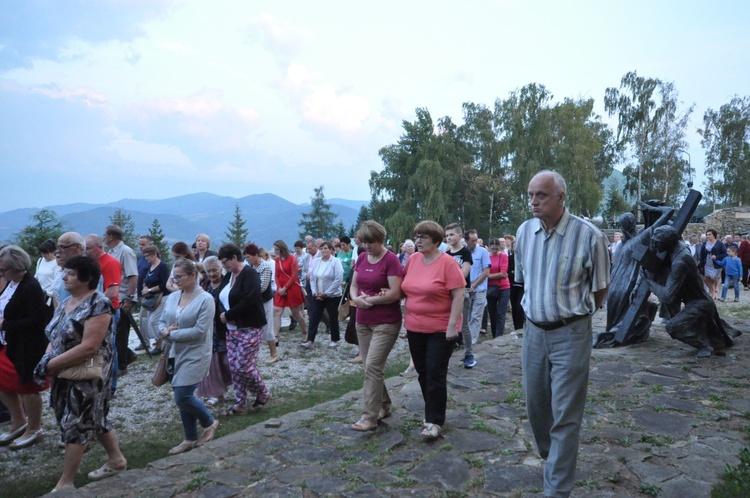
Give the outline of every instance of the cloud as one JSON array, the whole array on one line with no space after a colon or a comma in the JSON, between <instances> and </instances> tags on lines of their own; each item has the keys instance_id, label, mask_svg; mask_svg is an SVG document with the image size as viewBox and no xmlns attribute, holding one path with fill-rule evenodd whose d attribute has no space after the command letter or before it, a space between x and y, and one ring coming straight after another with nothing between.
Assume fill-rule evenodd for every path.
<instances>
[{"instance_id":1,"label":"cloud","mask_svg":"<svg viewBox=\"0 0 750 498\"><path fill-rule=\"evenodd\" d=\"M186 98L162 98L126 105L121 112L122 123L130 126L133 133L146 141L167 142L176 141L186 136L197 141L197 144L207 150L218 151L245 148L247 144L246 136L260 125L260 114L250 107L227 107L221 91L213 89L204 89Z\"/></svg>"},{"instance_id":2,"label":"cloud","mask_svg":"<svg viewBox=\"0 0 750 498\"><path fill-rule=\"evenodd\" d=\"M347 90L340 90L329 83L318 83L318 77L305 66L298 64L290 64L281 85L284 92L296 107L301 116L302 121L314 129L322 129L351 134L360 132L371 112L369 103L366 99Z\"/></svg>"},{"instance_id":3,"label":"cloud","mask_svg":"<svg viewBox=\"0 0 750 498\"><path fill-rule=\"evenodd\" d=\"M258 41L273 53L273 55L280 61L287 62L300 51L309 34L306 30L298 28L287 22L278 19L272 15L266 13L253 20L248 29L248 37L251 42Z\"/></svg>"},{"instance_id":4,"label":"cloud","mask_svg":"<svg viewBox=\"0 0 750 498\"><path fill-rule=\"evenodd\" d=\"M108 99L103 95L91 89L82 87L74 88L66 88L54 83L46 85L21 86L14 82L9 80L0 80L0 92L34 94L43 95L52 99L61 99L80 103L88 107L97 107L102 108L106 106Z\"/></svg>"},{"instance_id":5,"label":"cloud","mask_svg":"<svg viewBox=\"0 0 750 498\"><path fill-rule=\"evenodd\" d=\"M36 59L59 60L68 43L75 41L100 43L112 40L131 41L143 34L142 23L158 16L177 3L173 0L72 0L61 2L50 0L25 0L21 1L4 2L0 19L0 71L18 68L31 68Z\"/></svg>"},{"instance_id":6,"label":"cloud","mask_svg":"<svg viewBox=\"0 0 750 498\"><path fill-rule=\"evenodd\" d=\"M193 166L189 158L182 152L180 148L175 146L155 143L149 143L131 139L117 139L112 141L107 149L115 151L123 160L134 163L154 165L172 165L184 167L191 167Z\"/></svg>"}]
</instances>

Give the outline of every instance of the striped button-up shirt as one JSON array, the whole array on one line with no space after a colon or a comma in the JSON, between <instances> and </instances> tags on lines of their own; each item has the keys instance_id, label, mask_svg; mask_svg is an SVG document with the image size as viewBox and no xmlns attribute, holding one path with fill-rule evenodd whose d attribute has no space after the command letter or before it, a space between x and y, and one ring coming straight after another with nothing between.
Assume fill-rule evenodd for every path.
<instances>
[{"instance_id":1,"label":"striped button-up shirt","mask_svg":"<svg viewBox=\"0 0 750 498\"><path fill-rule=\"evenodd\" d=\"M595 225L570 214L566 208L557 226L548 234L543 228L539 219L534 218L523 223L517 231L515 249L515 281L525 283L525 291L521 303L526 315L534 322L552 322L578 315L593 314L596 310L594 292L607 288L610 278L610 263L606 236Z\"/></svg>"}]
</instances>

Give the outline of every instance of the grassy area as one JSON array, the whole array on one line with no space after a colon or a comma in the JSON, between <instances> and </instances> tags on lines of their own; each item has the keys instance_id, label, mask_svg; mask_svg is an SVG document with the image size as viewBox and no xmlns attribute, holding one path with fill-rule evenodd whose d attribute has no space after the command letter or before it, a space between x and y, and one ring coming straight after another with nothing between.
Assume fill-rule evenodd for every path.
<instances>
[{"instance_id":1,"label":"grassy area","mask_svg":"<svg viewBox=\"0 0 750 498\"><path fill-rule=\"evenodd\" d=\"M273 418L277 418L289 413L305 409L339 398L345 394L362 388L363 376L362 371L299 386L299 391L282 393L274 397L272 402L262 411L256 414L229 418L221 418L221 425L218 430L217 437L221 437ZM176 408L172 406L167 418L174 421L163 420L158 426L131 436L121 442L121 448L128 460L128 469L144 468L149 463L167 456L169 449L182 439L183 435ZM63 458L61 454L59 459L52 462L32 478L14 479L12 475L6 475L8 470L0 470L0 498L5 497L12 498L42 495L49 492L56 484L62 469ZM85 474L102 464L106 457L104 451L98 444L85 457L75 481L76 488L91 482ZM398 362L390 362L385 373L387 378L395 376L407 366Z\"/></svg>"}]
</instances>

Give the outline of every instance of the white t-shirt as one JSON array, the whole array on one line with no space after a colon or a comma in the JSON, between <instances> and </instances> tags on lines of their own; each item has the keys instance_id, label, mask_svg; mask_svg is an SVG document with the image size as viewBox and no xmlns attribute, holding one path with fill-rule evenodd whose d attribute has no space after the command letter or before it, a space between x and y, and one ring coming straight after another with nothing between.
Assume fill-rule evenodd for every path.
<instances>
[{"instance_id":1,"label":"white t-shirt","mask_svg":"<svg viewBox=\"0 0 750 498\"><path fill-rule=\"evenodd\" d=\"M54 292L55 281L57 272L63 272L54 258L50 261L46 261L42 256L37 263L35 277L40 284L43 290L48 296L52 296Z\"/></svg>"},{"instance_id":2,"label":"white t-shirt","mask_svg":"<svg viewBox=\"0 0 750 498\"><path fill-rule=\"evenodd\" d=\"M229 299L229 294L232 286L234 282L235 277L231 275L230 279L230 283L223 288L219 295L219 300L226 310L230 310ZM237 330L237 326L233 324L227 323L226 326L228 330Z\"/></svg>"}]
</instances>

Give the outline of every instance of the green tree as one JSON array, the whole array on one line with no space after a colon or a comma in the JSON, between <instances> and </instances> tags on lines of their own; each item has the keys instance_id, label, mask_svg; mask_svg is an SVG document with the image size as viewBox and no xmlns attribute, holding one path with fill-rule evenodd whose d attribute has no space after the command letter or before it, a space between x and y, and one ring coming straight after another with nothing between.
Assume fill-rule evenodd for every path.
<instances>
[{"instance_id":1,"label":"green tree","mask_svg":"<svg viewBox=\"0 0 750 498\"><path fill-rule=\"evenodd\" d=\"M611 181L606 191L604 203L602 211L602 216L605 222L605 227L613 227L623 213L632 210L632 206L627 201L621 193L618 188L617 182Z\"/></svg>"},{"instance_id":2,"label":"green tree","mask_svg":"<svg viewBox=\"0 0 750 498\"><path fill-rule=\"evenodd\" d=\"M110 217L110 223L119 226L123 233L123 240L124 244L132 248L137 247L138 240L135 231L135 225L130 214L119 208Z\"/></svg>"},{"instance_id":3,"label":"green tree","mask_svg":"<svg viewBox=\"0 0 750 498\"><path fill-rule=\"evenodd\" d=\"M722 105L717 112L710 108L704 114L704 127L698 131L702 136L701 144L705 151L706 161L707 189L714 195L714 202L725 203L732 205L747 205L750 201L750 191L747 187L750 183L750 97L741 98L735 95L729 103Z\"/></svg>"},{"instance_id":4,"label":"green tree","mask_svg":"<svg viewBox=\"0 0 750 498\"><path fill-rule=\"evenodd\" d=\"M683 112L679 112L678 94L672 82L664 82L658 79L640 77L634 71L626 74L621 81L620 88L608 88L605 93L605 108L610 116L617 114L618 120L617 138L620 146L629 151L632 158L623 171L626 177L628 190L640 200L644 197L662 200L669 204L675 204L679 195L686 192L686 184L691 174L690 163L684 159L684 150L687 146L684 137L693 105Z\"/></svg>"},{"instance_id":5,"label":"green tree","mask_svg":"<svg viewBox=\"0 0 750 498\"><path fill-rule=\"evenodd\" d=\"M481 104L463 103L463 124L458 131L472 157L476 174L468 175L464 169L465 178L471 186L467 192L476 204L476 220L469 223L487 238L499 233L509 204L509 189L507 165L508 165L507 143L496 134L495 127L496 120L493 110Z\"/></svg>"},{"instance_id":6,"label":"green tree","mask_svg":"<svg viewBox=\"0 0 750 498\"><path fill-rule=\"evenodd\" d=\"M403 121L404 133L397 143L381 148L379 153L385 165L382 172L371 172L370 185L372 194L371 207L373 218L385 225L391 241L401 241L410 236L416 223L429 218L443 225L455 220L461 221L461 214L475 206L475 199L466 196L468 180L476 173L471 164L471 156L465 144L458 135L458 129L449 118L441 118L436 127L427 109L416 109L417 119L412 123Z\"/></svg>"},{"instance_id":7,"label":"green tree","mask_svg":"<svg viewBox=\"0 0 750 498\"><path fill-rule=\"evenodd\" d=\"M340 237L346 235L350 235L347 232L346 228L342 220L339 220L336 224L334 229L336 234L335 237Z\"/></svg>"},{"instance_id":8,"label":"green tree","mask_svg":"<svg viewBox=\"0 0 750 498\"><path fill-rule=\"evenodd\" d=\"M160 259L168 263L168 265L171 261L171 253L169 245L166 243L164 234L158 218L155 218L152 223L151 227L149 228L148 233L151 238L152 244L158 248L160 255Z\"/></svg>"},{"instance_id":9,"label":"green tree","mask_svg":"<svg viewBox=\"0 0 750 498\"><path fill-rule=\"evenodd\" d=\"M350 226L350 236L354 237L353 236L365 220L366 221L372 219L372 212L368 205L362 205L360 208L357 219L354 225Z\"/></svg>"},{"instance_id":10,"label":"green tree","mask_svg":"<svg viewBox=\"0 0 750 498\"><path fill-rule=\"evenodd\" d=\"M417 109L417 121L403 123L404 133L397 144L382 147L380 154L385 166L381 172L371 174L370 185L372 196L371 206L373 218L383 222L394 240L404 240L419 220L432 219L442 224L457 221L467 228L475 228L486 238L515 230L529 215L526 190L531 177L542 169L555 169L568 181L568 205L573 212L591 217L598 211L604 194L601 184L609 175L619 156L613 133L593 111L593 100L565 99L562 103L552 104L552 94L542 85L533 83L510 93L506 99L496 99L493 110L481 104L467 103L463 105L463 125L456 127L448 117L440 119L436 127L427 109Z\"/></svg>"},{"instance_id":11,"label":"green tree","mask_svg":"<svg viewBox=\"0 0 750 498\"><path fill-rule=\"evenodd\" d=\"M604 193L602 185L612 172L613 165L617 157L612 133L593 111L594 99L576 100L566 98L563 102L556 105L550 109L550 134L553 140L551 147L552 163L554 167L566 180L568 191L566 198L566 205L571 212L591 218L598 212Z\"/></svg>"},{"instance_id":12,"label":"green tree","mask_svg":"<svg viewBox=\"0 0 750 498\"><path fill-rule=\"evenodd\" d=\"M647 176L651 182L646 187L646 192L652 192L654 197L663 201L669 205L676 205L679 198L687 195L687 183L693 175L690 161L686 159L685 154L688 144L685 138L690 117L694 108L694 104L680 113L678 99L679 95L672 82L662 82L659 86L659 93L661 104L654 134L653 169Z\"/></svg>"},{"instance_id":13,"label":"green tree","mask_svg":"<svg viewBox=\"0 0 750 498\"><path fill-rule=\"evenodd\" d=\"M41 256L38 247L41 243L48 239L52 239L56 242L60 235L69 230L67 223L58 219L55 211L48 209L41 209L29 218L31 224L27 225L14 235L15 243L25 250L34 261Z\"/></svg>"},{"instance_id":14,"label":"green tree","mask_svg":"<svg viewBox=\"0 0 750 498\"><path fill-rule=\"evenodd\" d=\"M512 231L530 216L527 199L527 186L534 174L543 169L558 169L553 161L552 148L554 138L550 132L552 128L551 123L550 103L553 96L543 85L531 83L509 94L508 98L495 100L495 127L499 139L503 144L505 159L507 161L505 178L507 203L504 216L505 222L503 229Z\"/></svg>"},{"instance_id":15,"label":"green tree","mask_svg":"<svg viewBox=\"0 0 750 498\"><path fill-rule=\"evenodd\" d=\"M311 199L310 211L301 214L301 220L297 223L300 228L299 235L301 239L308 234L328 240L338 236L343 226L339 227L336 222L338 215L331 210L331 204L326 201L324 193L324 188L322 185L314 190L314 195Z\"/></svg>"},{"instance_id":16,"label":"green tree","mask_svg":"<svg viewBox=\"0 0 750 498\"><path fill-rule=\"evenodd\" d=\"M249 231L246 227L246 222L242 216L242 212L238 204L235 204L234 218L229 224L225 233L225 236L229 242L242 249L249 237Z\"/></svg>"}]
</instances>

